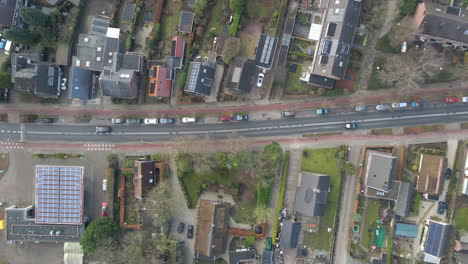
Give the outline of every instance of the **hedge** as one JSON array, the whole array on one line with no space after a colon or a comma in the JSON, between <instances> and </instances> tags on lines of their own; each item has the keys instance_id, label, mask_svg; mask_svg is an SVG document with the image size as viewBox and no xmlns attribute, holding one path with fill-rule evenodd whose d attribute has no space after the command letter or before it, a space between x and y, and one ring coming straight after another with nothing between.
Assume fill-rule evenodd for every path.
<instances>
[{"instance_id":1,"label":"hedge","mask_svg":"<svg viewBox=\"0 0 468 264\"><path fill-rule=\"evenodd\" d=\"M241 14L235 13L234 16L233 21L229 28L229 31L232 37L234 37L236 36L239 25L240 20L241 16Z\"/></svg>"},{"instance_id":2,"label":"hedge","mask_svg":"<svg viewBox=\"0 0 468 264\"><path fill-rule=\"evenodd\" d=\"M279 196L278 203L276 210L274 224L272 238L272 244L276 246L276 238L278 230L278 224L281 210L283 206L283 203L285 192L286 187L288 170L289 166L289 152L286 152L284 156L281 184L280 188L280 192Z\"/></svg>"}]
</instances>

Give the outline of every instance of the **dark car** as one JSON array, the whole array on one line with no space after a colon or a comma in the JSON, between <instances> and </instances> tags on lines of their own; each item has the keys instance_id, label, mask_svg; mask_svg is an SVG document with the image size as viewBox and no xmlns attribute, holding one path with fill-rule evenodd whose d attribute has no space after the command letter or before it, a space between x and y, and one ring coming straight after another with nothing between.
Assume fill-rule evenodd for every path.
<instances>
[{"instance_id":1,"label":"dark car","mask_svg":"<svg viewBox=\"0 0 468 264\"><path fill-rule=\"evenodd\" d=\"M139 124L141 123L141 119L127 119L126 122L126 124Z\"/></svg>"},{"instance_id":2,"label":"dark car","mask_svg":"<svg viewBox=\"0 0 468 264\"><path fill-rule=\"evenodd\" d=\"M192 225L188 225L187 233L187 237L191 239L192 237L193 239L194 227L193 225Z\"/></svg>"},{"instance_id":3,"label":"dark car","mask_svg":"<svg viewBox=\"0 0 468 264\"><path fill-rule=\"evenodd\" d=\"M239 114L237 115L236 116L236 120L239 121L247 121L249 120L249 116L247 115L243 115Z\"/></svg>"},{"instance_id":4,"label":"dark car","mask_svg":"<svg viewBox=\"0 0 468 264\"><path fill-rule=\"evenodd\" d=\"M446 205L446 203L441 201L439 201L437 212L437 213L442 215L443 214L445 213Z\"/></svg>"},{"instance_id":5,"label":"dark car","mask_svg":"<svg viewBox=\"0 0 468 264\"><path fill-rule=\"evenodd\" d=\"M179 233L183 233L185 228L185 223L181 222L180 224L179 222L178 231Z\"/></svg>"},{"instance_id":6,"label":"dark car","mask_svg":"<svg viewBox=\"0 0 468 264\"><path fill-rule=\"evenodd\" d=\"M159 120L160 124L171 124L175 123L175 119L173 118L162 118Z\"/></svg>"},{"instance_id":7,"label":"dark car","mask_svg":"<svg viewBox=\"0 0 468 264\"><path fill-rule=\"evenodd\" d=\"M450 179L450 178L452 174L452 169L448 168L447 168L445 176L445 179L448 179L446 180Z\"/></svg>"},{"instance_id":8,"label":"dark car","mask_svg":"<svg viewBox=\"0 0 468 264\"><path fill-rule=\"evenodd\" d=\"M54 121L54 119L52 118L42 118L41 121L43 123L53 123Z\"/></svg>"}]
</instances>

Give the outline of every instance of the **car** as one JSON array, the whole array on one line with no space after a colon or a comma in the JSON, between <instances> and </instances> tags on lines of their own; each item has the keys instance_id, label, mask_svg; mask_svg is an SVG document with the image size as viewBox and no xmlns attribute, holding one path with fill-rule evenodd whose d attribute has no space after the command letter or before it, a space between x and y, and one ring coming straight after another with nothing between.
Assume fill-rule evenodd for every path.
<instances>
[{"instance_id":1,"label":"car","mask_svg":"<svg viewBox=\"0 0 468 264\"><path fill-rule=\"evenodd\" d=\"M145 118L144 120L144 124L158 124L158 119L156 118Z\"/></svg>"},{"instance_id":2,"label":"car","mask_svg":"<svg viewBox=\"0 0 468 264\"><path fill-rule=\"evenodd\" d=\"M66 84L67 80L67 78L62 78L61 81L62 84Z\"/></svg>"},{"instance_id":3,"label":"car","mask_svg":"<svg viewBox=\"0 0 468 264\"><path fill-rule=\"evenodd\" d=\"M141 119L127 119L126 122L126 124L139 124L141 123Z\"/></svg>"},{"instance_id":4,"label":"car","mask_svg":"<svg viewBox=\"0 0 468 264\"><path fill-rule=\"evenodd\" d=\"M316 110L316 114L319 115L324 115L329 113L329 110L325 108L320 108Z\"/></svg>"},{"instance_id":5,"label":"car","mask_svg":"<svg viewBox=\"0 0 468 264\"><path fill-rule=\"evenodd\" d=\"M179 233L183 233L185 228L185 224L186 223L180 222L177 230Z\"/></svg>"},{"instance_id":6,"label":"car","mask_svg":"<svg viewBox=\"0 0 468 264\"><path fill-rule=\"evenodd\" d=\"M404 108L408 106L409 105L405 102L395 102L393 103L392 104L392 108Z\"/></svg>"},{"instance_id":7,"label":"car","mask_svg":"<svg viewBox=\"0 0 468 264\"><path fill-rule=\"evenodd\" d=\"M412 102L411 103L411 107L416 108L423 106L418 102L414 101Z\"/></svg>"},{"instance_id":8,"label":"car","mask_svg":"<svg viewBox=\"0 0 468 264\"><path fill-rule=\"evenodd\" d=\"M445 213L446 205L446 203L442 201L439 201L438 206L437 213L442 215L443 214Z\"/></svg>"},{"instance_id":9,"label":"car","mask_svg":"<svg viewBox=\"0 0 468 264\"><path fill-rule=\"evenodd\" d=\"M102 216L107 216L107 206L108 206L107 202L102 202L101 213Z\"/></svg>"},{"instance_id":10,"label":"car","mask_svg":"<svg viewBox=\"0 0 468 264\"><path fill-rule=\"evenodd\" d=\"M188 225L187 232L187 238L191 239L192 237L193 239L194 227L193 225L192 225Z\"/></svg>"},{"instance_id":11,"label":"car","mask_svg":"<svg viewBox=\"0 0 468 264\"><path fill-rule=\"evenodd\" d=\"M182 123L196 123L197 121L198 120L194 117L184 117L181 119Z\"/></svg>"},{"instance_id":12,"label":"car","mask_svg":"<svg viewBox=\"0 0 468 264\"><path fill-rule=\"evenodd\" d=\"M283 117L294 117L295 115L295 111L283 111L282 114Z\"/></svg>"},{"instance_id":13,"label":"car","mask_svg":"<svg viewBox=\"0 0 468 264\"><path fill-rule=\"evenodd\" d=\"M224 122L228 122L233 120L233 118L228 116L221 116L219 119L219 121Z\"/></svg>"},{"instance_id":14,"label":"car","mask_svg":"<svg viewBox=\"0 0 468 264\"><path fill-rule=\"evenodd\" d=\"M160 124L173 124L175 123L175 119L173 118L162 118L159 120Z\"/></svg>"},{"instance_id":15,"label":"car","mask_svg":"<svg viewBox=\"0 0 468 264\"><path fill-rule=\"evenodd\" d=\"M345 125L345 129L355 129L357 128L357 124L354 122L350 122L352 123L346 123Z\"/></svg>"},{"instance_id":16,"label":"car","mask_svg":"<svg viewBox=\"0 0 468 264\"><path fill-rule=\"evenodd\" d=\"M122 124L126 121L124 119L116 118L112 118L111 121L112 124Z\"/></svg>"},{"instance_id":17,"label":"car","mask_svg":"<svg viewBox=\"0 0 468 264\"><path fill-rule=\"evenodd\" d=\"M464 103L468 103L468 97L462 97L462 102Z\"/></svg>"},{"instance_id":18,"label":"car","mask_svg":"<svg viewBox=\"0 0 468 264\"><path fill-rule=\"evenodd\" d=\"M247 121L249 120L249 116L247 115L238 114L237 116L236 114L236 120L239 121Z\"/></svg>"},{"instance_id":19,"label":"car","mask_svg":"<svg viewBox=\"0 0 468 264\"><path fill-rule=\"evenodd\" d=\"M452 169L451 168L447 168L445 176L445 179L448 179L446 180L450 179L450 178L452 174Z\"/></svg>"},{"instance_id":20,"label":"car","mask_svg":"<svg viewBox=\"0 0 468 264\"><path fill-rule=\"evenodd\" d=\"M0 42L0 49L4 49L5 47L6 42L7 40L6 39L2 39Z\"/></svg>"},{"instance_id":21,"label":"car","mask_svg":"<svg viewBox=\"0 0 468 264\"><path fill-rule=\"evenodd\" d=\"M53 123L54 121L54 119L52 118L42 118L41 121L43 123Z\"/></svg>"},{"instance_id":22,"label":"car","mask_svg":"<svg viewBox=\"0 0 468 264\"><path fill-rule=\"evenodd\" d=\"M103 191L107 191L107 179L103 179L102 184L102 189Z\"/></svg>"},{"instance_id":23,"label":"car","mask_svg":"<svg viewBox=\"0 0 468 264\"><path fill-rule=\"evenodd\" d=\"M384 104L378 104L380 105L376 105L376 110L379 111L383 111L388 110L390 109L390 105Z\"/></svg>"},{"instance_id":24,"label":"car","mask_svg":"<svg viewBox=\"0 0 468 264\"><path fill-rule=\"evenodd\" d=\"M365 105L359 105L355 106L355 111L358 112L364 112L368 110L367 106Z\"/></svg>"},{"instance_id":25,"label":"car","mask_svg":"<svg viewBox=\"0 0 468 264\"><path fill-rule=\"evenodd\" d=\"M102 126L97 126L96 129L96 133L99 134L104 134L109 133L111 132L111 128L110 127Z\"/></svg>"},{"instance_id":26,"label":"car","mask_svg":"<svg viewBox=\"0 0 468 264\"><path fill-rule=\"evenodd\" d=\"M262 87L264 79L264 73L260 72L258 75L257 83L257 87Z\"/></svg>"},{"instance_id":27,"label":"car","mask_svg":"<svg viewBox=\"0 0 468 264\"><path fill-rule=\"evenodd\" d=\"M459 101L458 97L454 96L449 96L445 98L445 102L448 103L457 103Z\"/></svg>"}]
</instances>

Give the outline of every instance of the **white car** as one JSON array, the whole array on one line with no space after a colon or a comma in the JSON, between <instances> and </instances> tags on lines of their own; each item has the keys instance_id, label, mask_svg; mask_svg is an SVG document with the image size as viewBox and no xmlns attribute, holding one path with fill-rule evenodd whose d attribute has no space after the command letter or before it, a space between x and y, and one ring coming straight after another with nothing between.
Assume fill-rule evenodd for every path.
<instances>
[{"instance_id":1,"label":"white car","mask_svg":"<svg viewBox=\"0 0 468 264\"><path fill-rule=\"evenodd\" d=\"M261 72L258 74L257 87L262 87L264 79L264 73Z\"/></svg>"},{"instance_id":2,"label":"white car","mask_svg":"<svg viewBox=\"0 0 468 264\"><path fill-rule=\"evenodd\" d=\"M462 97L462 102L464 103L468 103L468 97Z\"/></svg>"},{"instance_id":3,"label":"white car","mask_svg":"<svg viewBox=\"0 0 468 264\"><path fill-rule=\"evenodd\" d=\"M392 104L392 108L404 108L408 106L409 105L405 102L395 102L393 103Z\"/></svg>"},{"instance_id":4,"label":"white car","mask_svg":"<svg viewBox=\"0 0 468 264\"><path fill-rule=\"evenodd\" d=\"M182 123L196 123L197 121L197 119L193 117L183 117L182 119Z\"/></svg>"},{"instance_id":5,"label":"white car","mask_svg":"<svg viewBox=\"0 0 468 264\"><path fill-rule=\"evenodd\" d=\"M103 179L102 185L102 189L103 191L107 191L107 179Z\"/></svg>"},{"instance_id":6,"label":"white car","mask_svg":"<svg viewBox=\"0 0 468 264\"><path fill-rule=\"evenodd\" d=\"M144 124L158 124L158 119L156 118L145 118L144 120Z\"/></svg>"}]
</instances>

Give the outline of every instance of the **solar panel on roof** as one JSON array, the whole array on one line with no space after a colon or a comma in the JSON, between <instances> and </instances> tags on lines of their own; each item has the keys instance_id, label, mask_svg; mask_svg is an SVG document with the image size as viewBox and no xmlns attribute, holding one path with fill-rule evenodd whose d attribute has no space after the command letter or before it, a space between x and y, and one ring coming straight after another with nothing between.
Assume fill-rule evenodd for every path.
<instances>
[{"instance_id":1,"label":"solar panel on roof","mask_svg":"<svg viewBox=\"0 0 468 264\"><path fill-rule=\"evenodd\" d=\"M325 40L323 45L322 54L328 54L326 55L330 54L332 46L332 41L326 40Z\"/></svg>"},{"instance_id":2,"label":"solar panel on roof","mask_svg":"<svg viewBox=\"0 0 468 264\"><path fill-rule=\"evenodd\" d=\"M450 6L446 6L446 13L449 14L459 16L461 12L461 8L460 7Z\"/></svg>"},{"instance_id":3,"label":"solar panel on roof","mask_svg":"<svg viewBox=\"0 0 468 264\"><path fill-rule=\"evenodd\" d=\"M336 23L329 23L328 25L327 34L325 34L329 37L333 37L335 34L336 29L337 25Z\"/></svg>"}]
</instances>

